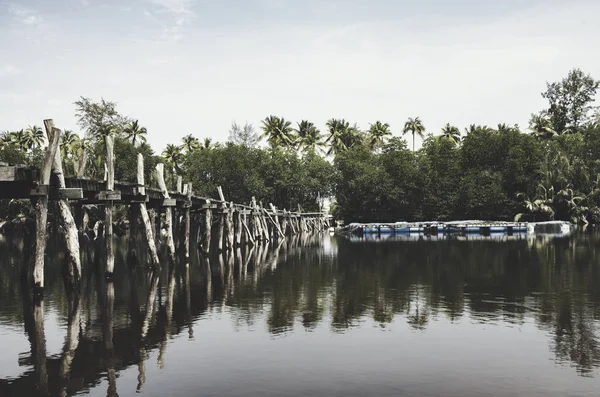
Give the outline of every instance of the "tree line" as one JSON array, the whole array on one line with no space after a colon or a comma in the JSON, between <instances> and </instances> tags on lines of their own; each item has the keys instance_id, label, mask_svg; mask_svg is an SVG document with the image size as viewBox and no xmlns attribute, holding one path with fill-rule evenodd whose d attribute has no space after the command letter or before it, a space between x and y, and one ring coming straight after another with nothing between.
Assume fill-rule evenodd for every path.
<instances>
[{"instance_id":1,"label":"tree line","mask_svg":"<svg viewBox=\"0 0 600 397\"><path fill-rule=\"evenodd\" d=\"M449 220L454 219L527 220L539 221L557 219L583 223L600 222L600 112L593 105L599 82L579 69L574 69L561 81L548 83L542 95L548 102L547 108L531 115L529 126L523 129L517 125L501 124L494 127L473 124L462 130L448 122L440 131L427 130L424 122L418 117L410 117L399 131L394 131L387 122L375 121L365 129L347 120L333 118L327 121L323 132L307 119L294 124L282 117L271 115L262 120L259 130L250 124L231 124L227 141L222 143L188 134L178 143L170 143L158 154L146 141L147 131L138 120L120 114L115 103L103 99L98 102L81 96L75 103L75 114L84 136L64 130L61 140L61 149L67 173L102 178L104 171L104 137L109 134L115 136L116 179L135 181L136 153L145 154L146 179L154 184L152 171L158 161L166 164L168 183L174 184L176 174L192 181L197 194L213 197L217 186L224 186L229 201L250 202L251 196L287 209L321 210L326 202L331 202L331 210L336 217L345 221ZM0 137L0 161L37 165L41 159L45 140L43 130L35 125L19 131L4 131ZM415 143L417 136L424 141L418 151Z\"/></svg>"}]
</instances>

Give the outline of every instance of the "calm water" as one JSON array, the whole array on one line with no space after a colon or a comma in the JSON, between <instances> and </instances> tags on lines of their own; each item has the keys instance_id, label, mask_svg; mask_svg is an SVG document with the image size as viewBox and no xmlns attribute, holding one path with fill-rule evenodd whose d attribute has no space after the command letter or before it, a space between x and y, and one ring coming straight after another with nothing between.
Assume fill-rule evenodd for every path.
<instances>
[{"instance_id":1,"label":"calm water","mask_svg":"<svg viewBox=\"0 0 600 397\"><path fill-rule=\"evenodd\" d=\"M51 250L62 243L51 242L43 305L35 306L19 281L20 267L29 254L22 240L0 238L0 396L32 396L46 391L50 395L135 396L354 396L597 396L600 389L600 235L579 233L567 238L542 237L522 239L359 241L321 235L307 238L303 247L295 239L267 250L237 251L234 256L200 260L194 255L189 268L181 267L151 275L142 268L128 272L124 241L119 240L116 281L109 285L91 269L103 259L92 247L84 249L84 278L80 296L66 293L59 275L63 254Z\"/></svg>"}]
</instances>

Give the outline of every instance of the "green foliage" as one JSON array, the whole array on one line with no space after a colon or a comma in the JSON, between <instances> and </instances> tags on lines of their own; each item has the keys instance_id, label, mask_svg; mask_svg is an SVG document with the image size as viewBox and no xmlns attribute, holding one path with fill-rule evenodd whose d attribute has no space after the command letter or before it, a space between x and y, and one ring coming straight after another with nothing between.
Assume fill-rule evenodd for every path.
<instances>
[{"instance_id":1,"label":"green foliage","mask_svg":"<svg viewBox=\"0 0 600 397\"><path fill-rule=\"evenodd\" d=\"M310 152L303 158L299 158L295 152L274 148L265 150L229 143L209 150L196 151L187 156L183 168L184 177L194 183L194 191L201 196L214 197L218 186L222 186L227 200L248 204L253 196L266 205L271 202L280 208L295 209L299 203L305 210L318 210L317 197L327 196L332 189L333 170L331 164L321 157Z\"/></svg>"},{"instance_id":2,"label":"green foliage","mask_svg":"<svg viewBox=\"0 0 600 397\"><path fill-rule=\"evenodd\" d=\"M266 138L271 147L293 147L296 143L293 130L291 126L291 122L279 117L271 115L263 120L261 129L263 130L262 138Z\"/></svg>"},{"instance_id":3,"label":"green foliage","mask_svg":"<svg viewBox=\"0 0 600 397\"><path fill-rule=\"evenodd\" d=\"M111 134L121 134L130 122L129 118L121 115L116 108L116 103L108 101L103 99L99 102L95 102L88 98L82 96L74 103L76 107L76 115L79 125L86 133L89 138L93 138L97 141L102 141L104 136Z\"/></svg>"},{"instance_id":4,"label":"green foliage","mask_svg":"<svg viewBox=\"0 0 600 397\"><path fill-rule=\"evenodd\" d=\"M580 127L588 121L588 117L595 95L600 83L579 69L574 69L569 72L567 76L559 82L547 83L547 90L541 95L549 101L549 107L548 112L553 130L560 134L580 131Z\"/></svg>"},{"instance_id":5,"label":"green foliage","mask_svg":"<svg viewBox=\"0 0 600 397\"><path fill-rule=\"evenodd\" d=\"M425 130L421 120L417 117L415 118L409 118L407 122L405 123L403 131L403 135L404 135L410 132L412 134L413 144L413 153L415 150L415 135L420 136L418 137L423 138Z\"/></svg>"},{"instance_id":6,"label":"green foliage","mask_svg":"<svg viewBox=\"0 0 600 397\"><path fill-rule=\"evenodd\" d=\"M260 136L256 133L252 124L246 123L242 126L239 125L234 121L231 126L229 131L228 142L230 142L237 145L241 145L253 148L257 146L260 140Z\"/></svg>"}]
</instances>

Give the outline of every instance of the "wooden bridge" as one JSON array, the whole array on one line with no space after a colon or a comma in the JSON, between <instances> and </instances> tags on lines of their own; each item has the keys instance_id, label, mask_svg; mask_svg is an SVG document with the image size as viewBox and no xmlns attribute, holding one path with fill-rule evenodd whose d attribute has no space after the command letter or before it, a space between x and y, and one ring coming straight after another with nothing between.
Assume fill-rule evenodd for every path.
<instances>
[{"instance_id":1,"label":"wooden bridge","mask_svg":"<svg viewBox=\"0 0 600 397\"><path fill-rule=\"evenodd\" d=\"M219 199L206 198L194 195L191 183L184 184L182 178L178 176L175 190L168 190L164 177L164 164L157 164L156 175L159 188L149 188L144 181L144 158L138 153L136 183L119 182L114 180L115 168L112 136L105 137L106 151L105 178L101 180L85 178L80 171L78 177L66 177L63 172L62 161L59 145L61 131L55 127L53 120L44 120L48 142L41 168L0 163L0 198L29 199L34 206L36 228L34 262L30 269L30 276L35 287L44 288L44 258L47 236L48 200L58 201L56 218L65 236L68 260L66 266L69 281L75 285L81 276L81 265L79 250L79 239L92 231L95 238L102 237L106 247L106 273L109 278L114 271L113 228L113 205L124 205L128 207L130 241L134 240L140 224L148 251L148 267L160 268L157 245L161 243L159 231L166 230L166 242L170 260L174 262L179 252L186 262L189 258L190 244L197 243L207 255L213 246L219 251L230 250L241 245L254 245L285 238L290 235L327 230L329 226L329 217L323 213L309 213L280 210L271 204L266 209L252 197L252 202L247 205L226 201L222 188L218 188ZM104 208L104 219L89 227L89 208L93 205ZM191 225L195 217L199 222L196 236L191 236Z\"/></svg>"}]
</instances>

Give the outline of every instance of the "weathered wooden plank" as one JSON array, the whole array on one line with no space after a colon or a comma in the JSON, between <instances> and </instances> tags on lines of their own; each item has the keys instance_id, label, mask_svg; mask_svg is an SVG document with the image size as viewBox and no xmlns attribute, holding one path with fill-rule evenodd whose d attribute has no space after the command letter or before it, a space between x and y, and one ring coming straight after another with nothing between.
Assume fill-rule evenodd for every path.
<instances>
[{"instance_id":1,"label":"weathered wooden plank","mask_svg":"<svg viewBox=\"0 0 600 397\"><path fill-rule=\"evenodd\" d=\"M60 188L56 190L52 189L50 191L50 199L57 199L64 200L62 199L78 200L83 198L83 190L80 188Z\"/></svg>"},{"instance_id":2,"label":"weathered wooden plank","mask_svg":"<svg viewBox=\"0 0 600 397\"><path fill-rule=\"evenodd\" d=\"M174 207L177 205L177 201L174 199L173 199L167 198L169 199L165 199L160 202L160 206L165 207Z\"/></svg>"},{"instance_id":3,"label":"weathered wooden plank","mask_svg":"<svg viewBox=\"0 0 600 397\"><path fill-rule=\"evenodd\" d=\"M120 201L121 199L121 192L119 191L101 191L95 195L95 199L99 201Z\"/></svg>"}]
</instances>

